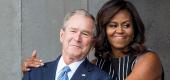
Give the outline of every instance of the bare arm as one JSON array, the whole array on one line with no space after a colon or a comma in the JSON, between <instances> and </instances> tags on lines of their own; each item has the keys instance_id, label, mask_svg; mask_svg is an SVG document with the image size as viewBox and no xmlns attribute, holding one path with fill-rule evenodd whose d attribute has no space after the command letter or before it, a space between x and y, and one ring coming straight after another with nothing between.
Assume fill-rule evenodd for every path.
<instances>
[{"instance_id":1,"label":"bare arm","mask_svg":"<svg viewBox=\"0 0 170 80\"><path fill-rule=\"evenodd\" d=\"M37 54L36 50L34 50L31 57L26 59L21 66L22 67L22 71L23 73L30 70L30 68L34 68L42 66L43 64L42 60L37 58Z\"/></svg>"},{"instance_id":2,"label":"bare arm","mask_svg":"<svg viewBox=\"0 0 170 80\"><path fill-rule=\"evenodd\" d=\"M126 79L127 80L161 80L162 68L160 60L156 54L152 52L148 52L148 53L142 55L138 58L137 62L134 67L131 73Z\"/></svg>"}]
</instances>

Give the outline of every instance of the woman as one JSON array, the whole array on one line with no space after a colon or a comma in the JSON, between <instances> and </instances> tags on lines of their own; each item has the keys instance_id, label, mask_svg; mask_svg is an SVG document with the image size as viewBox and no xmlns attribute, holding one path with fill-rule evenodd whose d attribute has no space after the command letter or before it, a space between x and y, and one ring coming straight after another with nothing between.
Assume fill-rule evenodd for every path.
<instances>
[{"instance_id":1,"label":"woman","mask_svg":"<svg viewBox=\"0 0 170 80\"><path fill-rule=\"evenodd\" d=\"M99 11L97 15L97 32L95 50L95 55L97 58L97 60L93 61L98 66L103 70L107 72L112 76L113 80L161 80L162 69L161 63L158 57L154 52L147 50L147 49L144 45L145 40L144 31L145 33L144 25L137 11L134 6L130 2L122 0L110 0L103 5Z\"/></svg>"},{"instance_id":2,"label":"woman","mask_svg":"<svg viewBox=\"0 0 170 80\"><path fill-rule=\"evenodd\" d=\"M162 74L162 68L161 63L158 57L154 52L150 51L144 46L145 38L144 33L145 31L143 23L139 15L134 6L130 2L122 0L110 0L103 5L99 11L97 15L97 28L96 26L97 34L96 39L95 52L96 60L93 60L92 62L105 71L114 79L112 80L161 80ZM34 57L31 58L25 62L26 66L23 66L23 71L24 71L29 67L36 67L38 64L37 68L41 63L33 54Z\"/></svg>"}]
</instances>

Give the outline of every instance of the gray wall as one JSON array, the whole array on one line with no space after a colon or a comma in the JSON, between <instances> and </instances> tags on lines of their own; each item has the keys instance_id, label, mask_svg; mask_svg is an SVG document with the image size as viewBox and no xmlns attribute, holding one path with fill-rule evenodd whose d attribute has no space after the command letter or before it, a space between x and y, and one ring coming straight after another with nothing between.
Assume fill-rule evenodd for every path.
<instances>
[{"instance_id":1,"label":"gray wall","mask_svg":"<svg viewBox=\"0 0 170 80\"><path fill-rule=\"evenodd\" d=\"M3 80L9 80L13 79L14 80L20 80L21 75L20 72L21 54L21 22L21 4L20 6L21 1L19 0L0 0L0 79Z\"/></svg>"},{"instance_id":2,"label":"gray wall","mask_svg":"<svg viewBox=\"0 0 170 80\"><path fill-rule=\"evenodd\" d=\"M46 61L52 60L56 58L60 51L59 32L60 27L62 26L62 22L65 14L69 11L76 9L82 8L86 9L87 5L87 1L85 0L36 0L38 1L32 0L22 0L22 52L23 58L30 56L32 52L32 50L36 49L38 53L39 57Z\"/></svg>"},{"instance_id":3,"label":"gray wall","mask_svg":"<svg viewBox=\"0 0 170 80\"><path fill-rule=\"evenodd\" d=\"M0 38L1 36L0 43L0 63L1 61L0 70L0 78L3 80L20 80L21 78L20 65L23 58L31 56L32 50L36 49L38 53L38 56L46 62L53 60L59 55L60 50L59 33L59 29L62 25L63 18L66 13L71 10L76 9L83 8L88 10L94 15L96 15L97 11L106 0L0 0ZM147 38L146 45L151 49L158 53L162 62L163 66L165 70L165 80L170 79L168 75L170 72L170 64L168 64L169 59L168 56L170 52L170 36L168 35L170 28L170 11L169 7L170 1L168 0L128 0L134 3L142 18L146 27L146 36ZM93 59L93 54L89 55L90 59Z\"/></svg>"}]
</instances>

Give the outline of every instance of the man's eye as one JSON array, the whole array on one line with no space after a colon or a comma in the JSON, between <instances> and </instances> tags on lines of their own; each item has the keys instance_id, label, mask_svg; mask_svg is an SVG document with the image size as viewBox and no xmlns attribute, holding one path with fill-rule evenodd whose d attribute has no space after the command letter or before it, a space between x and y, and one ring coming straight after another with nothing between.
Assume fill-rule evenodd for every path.
<instances>
[{"instance_id":1,"label":"man's eye","mask_svg":"<svg viewBox=\"0 0 170 80\"><path fill-rule=\"evenodd\" d=\"M84 34L82 35L89 36L89 34L84 32L85 33L81 33Z\"/></svg>"},{"instance_id":2,"label":"man's eye","mask_svg":"<svg viewBox=\"0 0 170 80\"><path fill-rule=\"evenodd\" d=\"M77 31L73 30L70 30L70 32L75 33Z\"/></svg>"}]
</instances>

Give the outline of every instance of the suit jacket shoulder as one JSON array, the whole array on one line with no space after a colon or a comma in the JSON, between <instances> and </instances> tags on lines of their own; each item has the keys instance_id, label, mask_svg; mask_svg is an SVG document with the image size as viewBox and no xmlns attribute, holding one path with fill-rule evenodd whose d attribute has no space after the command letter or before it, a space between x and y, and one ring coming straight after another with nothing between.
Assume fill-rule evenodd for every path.
<instances>
[{"instance_id":1,"label":"suit jacket shoulder","mask_svg":"<svg viewBox=\"0 0 170 80\"><path fill-rule=\"evenodd\" d=\"M54 61L48 62L44 64L45 65L38 68L33 68L29 71L25 73L22 79L23 80L55 80L55 75L58 62L59 58L58 58Z\"/></svg>"}]
</instances>

